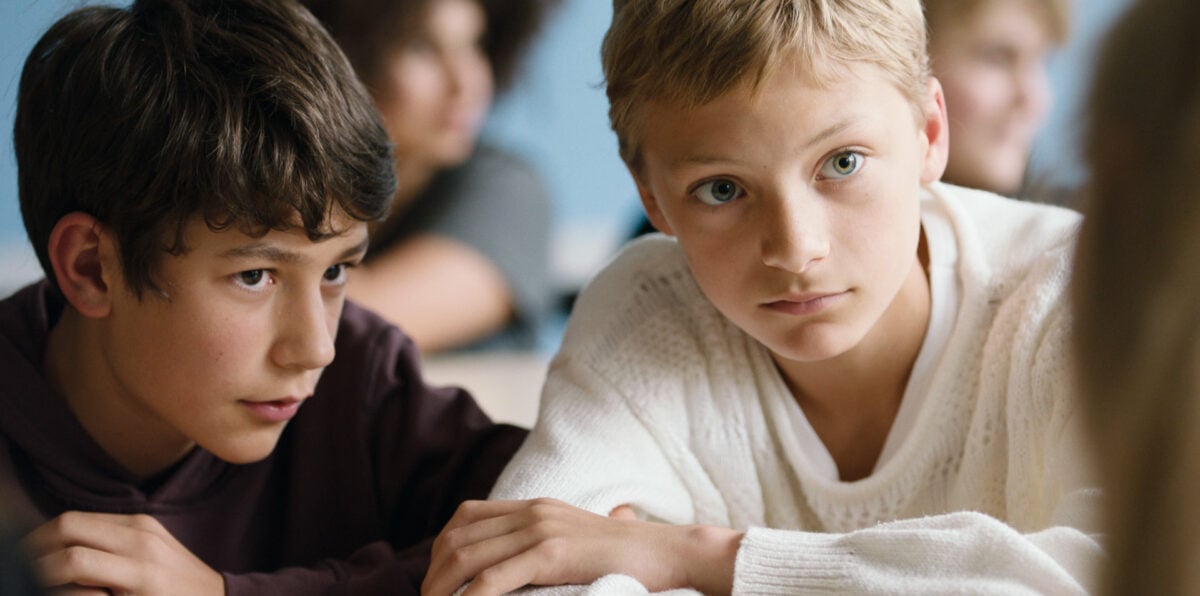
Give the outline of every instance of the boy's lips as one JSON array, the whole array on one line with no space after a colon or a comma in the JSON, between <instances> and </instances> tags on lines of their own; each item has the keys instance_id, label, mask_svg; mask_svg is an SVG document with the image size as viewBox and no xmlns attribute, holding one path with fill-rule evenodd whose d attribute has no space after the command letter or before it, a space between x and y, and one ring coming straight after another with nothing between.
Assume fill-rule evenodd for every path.
<instances>
[{"instance_id":1,"label":"boy's lips","mask_svg":"<svg viewBox=\"0 0 1200 596\"><path fill-rule=\"evenodd\" d=\"M254 415L265 422L272 423L286 422L295 416L304 399L289 397L277 400L261 401L240 400L239 403L244 406Z\"/></svg>"},{"instance_id":2,"label":"boy's lips","mask_svg":"<svg viewBox=\"0 0 1200 596\"><path fill-rule=\"evenodd\" d=\"M838 292L810 292L795 294L788 294L771 301L761 304L765 308L772 311L793 315L802 315L815 313L837 304L849 296L850 291L842 291Z\"/></svg>"}]
</instances>

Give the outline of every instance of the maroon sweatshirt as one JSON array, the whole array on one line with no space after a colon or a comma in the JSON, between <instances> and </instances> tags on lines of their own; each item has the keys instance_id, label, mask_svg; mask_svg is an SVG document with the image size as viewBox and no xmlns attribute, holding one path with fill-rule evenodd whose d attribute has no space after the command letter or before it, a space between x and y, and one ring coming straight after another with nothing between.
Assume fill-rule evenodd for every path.
<instances>
[{"instance_id":1,"label":"maroon sweatshirt","mask_svg":"<svg viewBox=\"0 0 1200 596\"><path fill-rule=\"evenodd\" d=\"M420 375L417 350L409 338L373 314L348 302L342 314L334 362L325 370L315 392L284 431L274 452L261 463L230 465L199 447L148 486L109 457L82 428L63 398L50 389L43 374L44 342L63 308L42 281L0 302L0 488L23 533L68 510L151 515L204 562L225 575L227 594L417 594L429 561L430 543L461 501L485 497L497 476L525 436L523 428L493 424L464 390L426 386Z\"/></svg>"}]
</instances>

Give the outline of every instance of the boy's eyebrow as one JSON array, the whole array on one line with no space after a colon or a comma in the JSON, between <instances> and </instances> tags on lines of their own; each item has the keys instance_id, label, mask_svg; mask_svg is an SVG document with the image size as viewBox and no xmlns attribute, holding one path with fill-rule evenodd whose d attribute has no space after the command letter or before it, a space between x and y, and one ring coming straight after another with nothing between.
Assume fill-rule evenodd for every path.
<instances>
[{"instance_id":1,"label":"boy's eyebrow","mask_svg":"<svg viewBox=\"0 0 1200 596\"><path fill-rule=\"evenodd\" d=\"M221 257L233 259L258 258L280 263L289 264L301 263L309 259L304 254L288 250L263 242L257 242L251 244L235 247L221 253ZM365 236L360 242L344 251L336 259L343 260L362 253L366 251L370 238Z\"/></svg>"},{"instance_id":2,"label":"boy's eyebrow","mask_svg":"<svg viewBox=\"0 0 1200 596\"><path fill-rule=\"evenodd\" d=\"M339 255L338 260L343 260L366 252L368 248L370 239L368 235L364 235L362 240L357 244L344 251Z\"/></svg>"},{"instance_id":3,"label":"boy's eyebrow","mask_svg":"<svg viewBox=\"0 0 1200 596\"><path fill-rule=\"evenodd\" d=\"M805 143L804 147L808 148L820 143L827 139L840 133L851 127L853 123L851 119L846 119L832 125L821 131L815 135Z\"/></svg>"},{"instance_id":4,"label":"boy's eyebrow","mask_svg":"<svg viewBox=\"0 0 1200 596\"><path fill-rule=\"evenodd\" d=\"M803 147L805 149L809 148L822 142L829 138L841 133L854 125L854 120L847 119L836 123L820 131L806 142ZM670 164L673 168L685 165L703 165L715 163L725 163L730 161L728 157L720 156L696 155L687 155L680 159L674 161Z\"/></svg>"},{"instance_id":5,"label":"boy's eyebrow","mask_svg":"<svg viewBox=\"0 0 1200 596\"><path fill-rule=\"evenodd\" d=\"M234 259L259 258L275 262L294 264L306 259L298 253L265 243L257 242L251 244L235 247L225 251L221 255L222 257Z\"/></svg>"}]
</instances>

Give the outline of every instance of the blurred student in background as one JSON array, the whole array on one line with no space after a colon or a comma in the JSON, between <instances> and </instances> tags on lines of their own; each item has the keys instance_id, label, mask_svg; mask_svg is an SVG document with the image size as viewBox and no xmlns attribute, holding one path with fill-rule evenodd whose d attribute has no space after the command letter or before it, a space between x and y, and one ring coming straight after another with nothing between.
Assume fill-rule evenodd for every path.
<instances>
[{"instance_id":1,"label":"blurred student in background","mask_svg":"<svg viewBox=\"0 0 1200 596\"><path fill-rule=\"evenodd\" d=\"M1114 563L1108 566L1109 594L1179 594L1200 592L1200 442L1200 253L1200 43L1194 33L1200 28L1200 3L1175 0L1139 0L1114 29L1103 52L1091 97L1086 146L1092 179L1085 201L1085 222L1079 242L1074 294L1083 396L1091 401L1096 444L1108 485L1110 550Z\"/></svg>"},{"instance_id":2,"label":"blurred student in background","mask_svg":"<svg viewBox=\"0 0 1200 596\"><path fill-rule=\"evenodd\" d=\"M1069 0L924 0L930 39L931 65L944 90L950 126L950 155L943 181L1013 196L1020 194L1032 143L1050 108L1051 98L1045 63L1050 52L1065 41L1069 28Z\"/></svg>"},{"instance_id":3,"label":"blurred student in background","mask_svg":"<svg viewBox=\"0 0 1200 596\"><path fill-rule=\"evenodd\" d=\"M550 202L535 171L516 157L477 140L496 93L512 81L519 60L555 0L303 0L343 48L371 94L394 144L399 188L390 217L374 228L368 258L351 276L348 296L402 327L426 353L477 344L519 348L534 348L538 324L549 301L548 259Z\"/></svg>"}]
</instances>

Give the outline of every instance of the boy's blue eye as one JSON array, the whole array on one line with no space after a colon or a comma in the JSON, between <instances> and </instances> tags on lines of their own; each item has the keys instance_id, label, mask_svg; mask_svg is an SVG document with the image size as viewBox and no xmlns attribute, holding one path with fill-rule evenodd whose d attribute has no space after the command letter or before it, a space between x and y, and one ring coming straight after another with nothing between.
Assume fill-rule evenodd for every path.
<instances>
[{"instance_id":1,"label":"boy's blue eye","mask_svg":"<svg viewBox=\"0 0 1200 596\"><path fill-rule=\"evenodd\" d=\"M716 179L703 183L694 189L691 193L699 200L708 205L721 205L740 197L743 193L742 189L733 181L726 179Z\"/></svg>"},{"instance_id":2,"label":"boy's blue eye","mask_svg":"<svg viewBox=\"0 0 1200 596\"><path fill-rule=\"evenodd\" d=\"M844 151L833 156L822 166L821 175L825 178L842 178L847 177L853 174L860 168L863 161L863 156L857 152L851 151Z\"/></svg>"}]
</instances>

